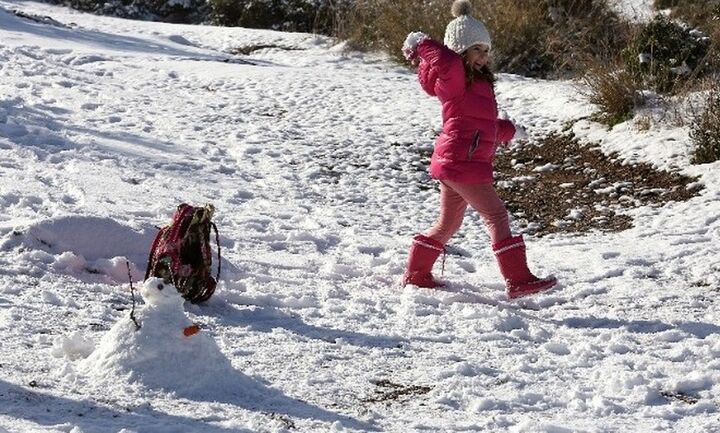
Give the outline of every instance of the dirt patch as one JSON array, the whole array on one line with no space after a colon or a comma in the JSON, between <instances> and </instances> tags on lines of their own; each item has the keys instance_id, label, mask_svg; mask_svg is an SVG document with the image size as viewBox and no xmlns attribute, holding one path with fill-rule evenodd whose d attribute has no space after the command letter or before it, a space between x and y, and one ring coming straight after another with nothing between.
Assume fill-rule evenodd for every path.
<instances>
[{"instance_id":1,"label":"dirt patch","mask_svg":"<svg viewBox=\"0 0 720 433\"><path fill-rule=\"evenodd\" d=\"M71 26L75 24L67 25L56 20L51 17L31 14L26 13L22 11L16 10L10 10L10 12L19 17L25 19L33 21L37 23L55 26L56 27L67 28L71 28Z\"/></svg>"},{"instance_id":2,"label":"dirt patch","mask_svg":"<svg viewBox=\"0 0 720 433\"><path fill-rule=\"evenodd\" d=\"M496 186L499 194L524 232L540 235L558 232L587 232L593 230L612 232L624 230L633 227L632 217L622 214L623 210L650 205L659 206L671 201L684 201L698 195L703 186L696 183L697 179L676 173L658 170L649 164L643 163L623 164L617 154L603 154L597 146L583 145L571 134L552 134L537 141L517 147L498 155L495 162Z\"/></svg>"},{"instance_id":3,"label":"dirt patch","mask_svg":"<svg viewBox=\"0 0 720 433\"><path fill-rule=\"evenodd\" d=\"M685 403L691 405L696 404L699 400L699 398L685 393L680 392L666 391L661 391L661 395L670 401L677 401Z\"/></svg>"},{"instance_id":4,"label":"dirt patch","mask_svg":"<svg viewBox=\"0 0 720 433\"><path fill-rule=\"evenodd\" d=\"M228 51L230 54L239 55L249 55L256 51L267 49L277 49L287 51L293 51L302 50L301 48L291 47L272 44L258 44L254 45L244 46L234 48Z\"/></svg>"},{"instance_id":5,"label":"dirt patch","mask_svg":"<svg viewBox=\"0 0 720 433\"><path fill-rule=\"evenodd\" d=\"M370 381L376 386L375 395L360 400L367 403L400 401L405 399L409 399L421 395L426 394L431 391L431 387L427 386L413 385L402 385L383 379L384 380Z\"/></svg>"}]
</instances>

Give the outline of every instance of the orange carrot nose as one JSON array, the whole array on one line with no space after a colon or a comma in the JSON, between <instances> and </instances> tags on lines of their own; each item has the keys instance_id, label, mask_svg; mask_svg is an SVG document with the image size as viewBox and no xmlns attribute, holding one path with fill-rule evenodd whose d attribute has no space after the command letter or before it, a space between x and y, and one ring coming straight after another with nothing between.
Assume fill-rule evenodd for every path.
<instances>
[{"instance_id":1,"label":"orange carrot nose","mask_svg":"<svg viewBox=\"0 0 720 433\"><path fill-rule=\"evenodd\" d=\"M196 324L192 325L184 328L183 331L184 336L188 337L192 336L196 334L200 331L200 327Z\"/></svg>"}]
</instances>

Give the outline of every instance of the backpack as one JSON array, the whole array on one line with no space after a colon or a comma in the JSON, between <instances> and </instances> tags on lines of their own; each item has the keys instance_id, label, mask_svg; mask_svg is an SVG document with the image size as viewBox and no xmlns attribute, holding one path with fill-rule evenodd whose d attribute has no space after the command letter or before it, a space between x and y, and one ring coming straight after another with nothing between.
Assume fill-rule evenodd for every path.
<instances>
[{"instance_id":1,"label":"backpack","mask_svg":"<svg viewBox=\"0 0 720 433\"><path fill-rule=\"evenodd\" d=\"M184 298L194 303L199 303L208 300L214 292L220 276L220 255L219 234L216 226L211 220L214 213L214 207L210 204L203 207L194 207L184 203L179 205L169 225L160 229L152 244L145 276L146 281L150 276L161 278L175 286ZM215 232L217 251L217 273L214 279L211 273L211 266L212 260L210 242L210 235L211 227Z\"/></svg>"}]
</instances>

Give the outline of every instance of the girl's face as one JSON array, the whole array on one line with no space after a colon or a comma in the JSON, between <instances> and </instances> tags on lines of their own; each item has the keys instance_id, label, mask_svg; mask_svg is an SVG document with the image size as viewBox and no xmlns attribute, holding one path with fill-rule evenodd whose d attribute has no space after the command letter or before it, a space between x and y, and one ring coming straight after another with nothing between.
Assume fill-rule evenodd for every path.
<instances>
[{"instance_id":1,"label":"girl's face","mask_svg":"<svg viewBox=\"0 0 720 433\"><path fill-rule=\"evenodd\" d=\"M489 60L490 53L490 49L487 45L483 44L477 44L472 46L464 53L465 61L468 65L474 69L479 71L488 64Z\"/></svg>"}]
</instances>

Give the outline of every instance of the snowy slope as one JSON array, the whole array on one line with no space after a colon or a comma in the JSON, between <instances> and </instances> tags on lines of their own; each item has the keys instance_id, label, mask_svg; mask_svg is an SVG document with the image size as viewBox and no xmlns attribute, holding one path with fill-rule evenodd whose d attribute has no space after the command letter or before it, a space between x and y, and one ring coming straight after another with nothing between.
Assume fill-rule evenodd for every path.
<instances>
[{"instance_id":1,"label":"snowy slope","mask_svg":"<svg viewBox=\"0 0 720 433\"><path fill-rule=\"evenodd\" d=\"M436 216L437 194L423 168L440 122L437 102L423 95L412 73L378 57L345 52L328 39L306 34L137 22L93 16L31 2L0 0L0 428L0 432L321 432L325 431L720 432L720 325L716 301L720 285L720 164L689 166L687 130L660 124L643 133L629 123L608 130L583 120L574 126L575 133L625 157L701 176L702 194L690 201L634 210L635 228L615 234L559 235L528 239L530 259L538 273L556 273L562 285L548 295L508 302L480 219L469 213L445 265L446 290L399 288L411 235L430 227ZM155 227L166 224L176 204L215 204L224 258L221 286L207 305L184 305L189 321L199 323L212 369L189 366L165 352L187 353L182 339L163 341L162 352L118 338L130 329L126 258L138 287ZM502 76L497 90L502 107L534 136L560 129L593 111L573 84ZM105 372L93 359L110 359L111 348L139 356ZM7 13L14 9L55 19L56 23L42 24ZM167 361L165 377L144 360L161 352ZM192 389L167 378L195 375L198 389ZM139 312L150 315L149 304L141 303ZM239 48L249 49L247 55L228 54Z\"/></svg>"}]
</instances>

